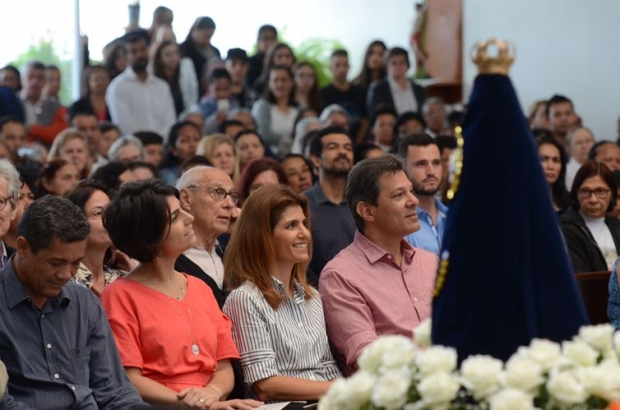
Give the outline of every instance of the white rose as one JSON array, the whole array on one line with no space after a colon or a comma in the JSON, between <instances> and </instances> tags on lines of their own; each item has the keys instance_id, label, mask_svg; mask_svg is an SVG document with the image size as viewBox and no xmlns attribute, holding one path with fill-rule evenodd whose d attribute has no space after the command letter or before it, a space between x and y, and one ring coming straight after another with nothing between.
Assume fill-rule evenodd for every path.
<instances>
[{"instance_id":1,"label":"white rose","mask_svg":"<svg viewBox=\"0 0 620 410\"><path fill-rule=\"evenodd\" d=\"M554 399L564 404L575 404L584 402L587 398L588 394L581 383L580 384L573 373L569 371L554 371L551 374L547 383L547 390Z\"/></svg>"},{"instance_id":2,"label":"white rose","mask_svg":"<svg viewBox=\"0 0 620 410\"><path fill-rule=\"evenodd\" d=\"M357 410L370 401L373 389L377 381L377 377L370 373L362 370L360 370L347 379L348 393L351 408Z\"/></svg>"},{"instance_id":3,"label":"white rose","mask_svg":"<svg viewBox=\"0 0 620 410\"><path fill-rule=\"evenodd\" d=\"M407 400L408 396L407 394L412 381L412 376L410 371L404 367L384 374L378 378L371 395L371 400L374 405L385 408L387 410L399 409L403 407Z\"/></svg>"},{"instance_id":4,"label":"white rose","mask_svg":"<svg viewBox=\"0 0 620 410\"><path fill-rule=\"evenodd\" d=\"M426 376L436 372L443 372L450 373L455 370L457 362L457 354L454 349L441 346L431 346L431 347L418 353L415 359L415 363L417 366L421 375Z\"/></svg>"},{"instance_id":5,"label":"white rose","mask_svg":"<svg viewBox=\"0 0 620 410\"><path fill-rule=\"evenodd\" d=\"M422 398L424 404L424 408L428 408L436 410L446 409L450 409L450 404L457 396L460 389L460 384L457 377L452 374L444 372L436 372L421 380L416 389Z\"/></svg>"},{"instance_id":6,"label":"white rose","mask_svg":"<svg viewBox=\"0 0 620 410\"><path fill-rule=\"evenodd\" d=\"M490 410L533 410L534 408L532 396L518 389L506 388L491 396L489 400Z\"/></svg>"},{"instance_id":7,"label":"white rose","mask_svg":"<svg viewBox=\"0 0 620 410\"><path fill-rule=\"evenodd\" d=\"M430 347L432 344L431 336L432 326L431 319L427 319L420 324L420 325L415 328L413 332L414 340L417 345L421 347Z\"/></svg>"},{"instance_id":8,"label":"white rose","mask_svg":"<svg viewBox=\"0 0 620 410\"><path fill-rule=\"evenodd\" d=\"M385 336L391 339L389 344L385 347L379 372L381 374L403 367L411 369L414 368L415 357L417 353L416 347L410 339L402 336Z\"/></svg>"},{"instance_id":9,"label":"white rose","mask_svg":"<svg viewBox=\"0 0 620 410\"><path fill-rule=\"evenodd\" d=\"M552 368L567 364L568 360L562 356L561 352L560 345L551 341L542 339L533 339L529 347L520 347L518 351L519 355L525 356L540 364L544 371L548 371Z\"/></svg>"},{"instance_id":10,"label":"white rose","mask_svg":"<svg viewBox=\"0 0 620 410\"><path fill-rule=\"evenodd\" d=\"M409 367L413 365L416 352L415 346L409 338L398 335L386 335L379 338L363 350L358 359L359 368L374 374L380 374L391 369L404 366Z\"/></svg>"},{"instance_id":11,"label":"white rose","mask_svg":"<svg viewBox=\"0 0 620 410\"><path fill-rule=\"evenodd\" d=\"M544 383L544 379L542 375L542 367L536 362L525 356L514 355L506 364L506 367L504 373L503 384L507 387L517 389L527 393L533 393L538 387Z\"/></svg>"},{"instance_id":12,"label":"white rose","mask_svg":"<svg viewBox=\"0 0 620 410\"><path fill-rule=\"evenodd\" d=\"M350 406L350 401L352 398L349 393L350 387L346 379L337 379L332 385L325 395L319 400L318 407L319 410L356 410L359 408L354 408Z\"/></svg>"},{"instance_id":13,"label":"white rose","mask_svg":"<svg viewBox=\"0 0 620 410\"><path fill-rule=\"evenodd\" d=\"M604 360L609 360L618 361L618 354L613 350L609 350L605 352L604 352L602 356Z\"/></svg>"},{"instance_id":14,"label":"white rose","mask_svg":"<svg viewBox=\"0 0 620 410\"><path fill-rule=\"evenodd\" d=\"M562 350L565 357L575 366L579 367L596 365L598 360L599 352L594 349L588 344L578 338L573 341L564 341L562 344Z\"/></svg>"},{"instance_id":15,"label":"white rose","mask_svg":"<svg viewBox=\"0 0 620 410\"><path fill-rule=\"evenodd\" d=\"M620 331L616 331L614 334L613 339L613 344L615 348L615 351L618 356L620 356Z\"/></svg>"},{"instance_id":16,"label":"white rose","mask_svg":"<svg viewBox=\"0 0 620 410\"><path fill-rule=\"evenodd\" d=\"M475 400L480 400L485 398L499 389L503 365L502 361L495 359L490 356L480 355L469 356L462 364L460 372L461 376L461 382L468 390L473 395Z\"/></svg>"},{"instance_id":17,"label":"white rose","mask_svg":"<svg viewBox=\"0 0 620 410\"><path fill-rule=\"evenodd\" d=\"M605 352L612 349L612 341L614 330L613 326L609 324L598 324L600 325L584 326L579 329L579 337L587 343L589 344L600 352Z\"/></svg>"},{"instance_id":18,"label":"white rose","mask_svg":"<svg viewBox=\"0 0 620 410\"><path fill-rule=\"evenodd\" d=\"M578 379L582 384L586 392L593 396L609 400L618 400L620 397L620 369L616 361L606 361L597 366L593 367L580 368L576 370L576 375Z\"/></svg>"}]
</instances>

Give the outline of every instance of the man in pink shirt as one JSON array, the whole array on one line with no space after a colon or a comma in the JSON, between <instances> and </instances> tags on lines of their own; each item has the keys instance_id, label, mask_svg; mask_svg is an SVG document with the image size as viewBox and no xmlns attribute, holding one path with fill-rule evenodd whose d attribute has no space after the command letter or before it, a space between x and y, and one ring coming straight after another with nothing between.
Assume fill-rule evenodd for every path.
<instances>
[{"instance_id":1,"label":"man in pink shirt","mask_svg":"<svg viewBox=\"0 0 620 410\"><path fill-rule=\"evenodd\" d=\"M439 259L435 254L410 246L402 237L420 229L416 208L418 201L412 192L412 185L404 171L401 163L392 155L364 160L354 167L347 179L345 196L357 228L353 243L336 255L323 269L319 286L320 294L323 301L329 339L336 351L335 356L339 361L344 374L351 374L357 367L357 359L363 348L384 334L400 334L410 337L414 328L431 315L432 294Z\"/></svg>"}]
</instances>

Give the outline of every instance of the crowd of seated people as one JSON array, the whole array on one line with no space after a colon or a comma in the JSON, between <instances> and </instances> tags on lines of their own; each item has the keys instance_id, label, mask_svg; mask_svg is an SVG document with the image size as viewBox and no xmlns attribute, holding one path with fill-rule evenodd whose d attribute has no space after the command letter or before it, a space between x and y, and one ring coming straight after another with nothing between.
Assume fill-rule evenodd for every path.
<instances>
[{"instance_id":1,"label":"crowd of seated people","mask_svg":"<svg viewBox=\"0 0 620 410\"><path fill-rule=\"evenodd\" d=\"M69 402L106 408L161 408L250 409L265 401L318 400L337 378L355 371L360 350L384 333L410 335L415 326L430 316L432 294L449 206L447 198L450 155L457 146L454 130L465 114L436 97L426 97L424 88L408 79L409 52L377 40L368 45L359 75L350 80L348 51L332 50L329 67L334 81L319 85L316 66L296 58L294 49L278 40L276 27L264 24L258 32L256 55L234 47L223 56L211 42L217 26L211 17L198 17L181 44L172 29L173 10L158 6L150 29L133 31L106 46L104 62L85 66L83 96L66 108L58 101L59 70L32 60L20 71L12 65L0 69L0 88L9 92L20 105L0 117L0 284L0 304L0 339L13 341L0 355L9 372L8 392L0 398L0 408L63 408ZM527 117L556 215L575 273L613 270L609 284L609 320L620 329L620 289L615 271L620 250L620 145L594 136L567 96L556 95L534 103ZM16 325L24 316L20 303L42 317L55 312L54 327L37 320L38 333ZM114 407L109 392L120 395L121 407ZM57 346L55 340L75 340L75 345ZM390 277L378 282L376 272ZM57 220L60 210L69 221Z\"/></svg>"}]
</instances>

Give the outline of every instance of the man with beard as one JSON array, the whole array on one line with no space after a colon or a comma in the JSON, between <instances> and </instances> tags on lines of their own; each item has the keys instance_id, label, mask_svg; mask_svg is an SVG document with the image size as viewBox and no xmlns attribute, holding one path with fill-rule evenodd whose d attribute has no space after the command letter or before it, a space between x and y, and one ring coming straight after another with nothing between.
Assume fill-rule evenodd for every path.
<instances>
[{"instance_id":1,"label":"man with beard","mask_svg":"<svg viewBox=\"0 0 620 410\"><path fill-rule=\"evenodd\" d=\"M310 143L310 158L318 176L318 182L309 190L304 193L310 204L313 244L313 253L309 268L318 276L326 264L339 252L352 242L355 231L355 225L344 197L347 176L353 165L353 141L351 135L345 128L338 126L329 126L319 131Z\"/></svg>"},{"instance_id":2,"label":"man with beard","mask_svg":"<svg viewBox=\"0 0 620 410\"><path fill-rule=\"evenodd\" d=\"M147 72L148 58L147 40L144 32L130 32L124 38L124 47L126 51L128 67L110 83L106 93L106 100L111 116L120 129L122 134L132 134L137 131L150 131L166 136L176 119L172 94L166 82Z\"/></svg>"},{"instance_id":3,"label":"man with beard","mask_svg":"<svg viewBox=\"0 0 620 410\"><path fill-rule=\"evenodd\" d=\"M413 191L419 202L418 207L418 213L421 229L406 236L405 240L415 247L427 250L439 256L442 244L443 235L448 208L436 197L442 178L442 165L440 151L434 139L426 134L415 134L404 139L399 143L398 154L404 165L407 175L413 186Z\"/></svg>"}]
</instances>

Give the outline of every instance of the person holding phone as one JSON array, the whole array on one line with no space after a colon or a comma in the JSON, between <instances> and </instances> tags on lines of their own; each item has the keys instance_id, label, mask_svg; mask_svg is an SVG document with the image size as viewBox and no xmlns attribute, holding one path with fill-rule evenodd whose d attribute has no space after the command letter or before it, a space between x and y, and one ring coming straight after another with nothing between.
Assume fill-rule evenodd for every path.
<instances>
[{"instance_id":1,"label":"person holding phone","mask_svg":"<svg viewBox=\"0 0 620 410\"><path fill-rule=\"evenodd\" d=\"M203 97L199 105L200 110L205 119L205 133L210 134L218 131L221 124L227 120L229 111L238 107L237 101L233 99L232 90L232 82L229 72L224 68L215 68L212 72L208 80L208 91L207 95Z\"/></svg>"}]
</instances>

